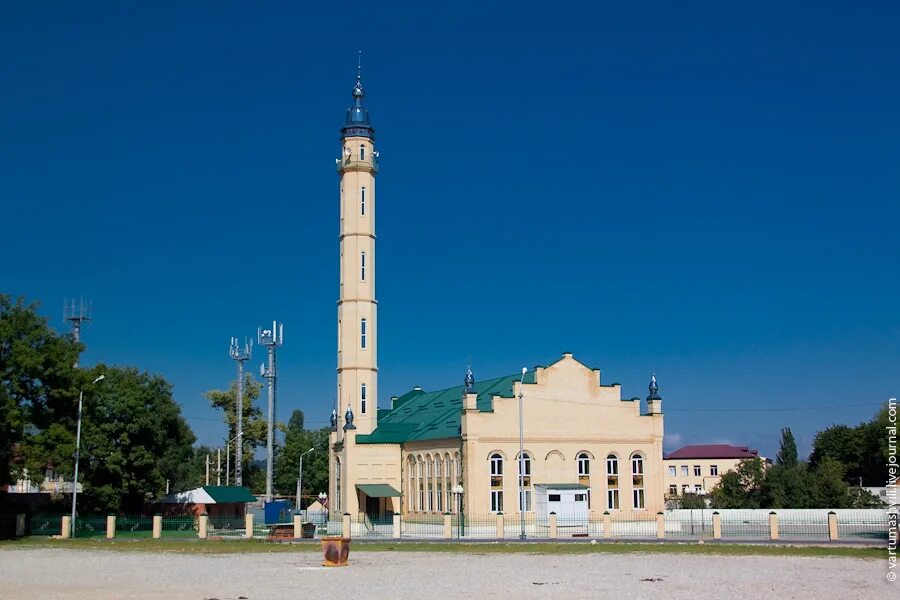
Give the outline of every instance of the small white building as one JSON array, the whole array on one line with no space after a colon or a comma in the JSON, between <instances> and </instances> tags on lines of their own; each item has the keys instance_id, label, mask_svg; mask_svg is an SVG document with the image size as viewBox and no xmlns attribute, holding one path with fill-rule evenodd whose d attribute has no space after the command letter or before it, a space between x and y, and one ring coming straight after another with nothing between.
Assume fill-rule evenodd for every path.
<instances>
[{"instance_id":1,"label":"small white building","mask_svg":"<svg viewBox=\"0 0 900 600\"><path fill-rule=\"evenodd\" d=\"M558 519L562 521L588 521L588 486L581 484L535 484L535 514L540 517L549 517L549 513L556 513Z\"/></svg>"}]
</instances>

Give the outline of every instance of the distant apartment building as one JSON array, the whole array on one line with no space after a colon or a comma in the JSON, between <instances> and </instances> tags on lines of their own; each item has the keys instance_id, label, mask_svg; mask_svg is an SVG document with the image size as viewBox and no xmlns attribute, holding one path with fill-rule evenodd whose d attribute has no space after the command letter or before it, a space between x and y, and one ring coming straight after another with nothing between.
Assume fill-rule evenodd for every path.
<instances>
[{"instance_id":1,"label":"distant apartment building","mask_svg":"<svg viewBox=\"0 0 900 600\"><path fill-rule=\"evenodd\" d=\"M709 445L688 445L664 456L664 476L667 498L690 493L703 495L709 493L719 482L723 474L736 468L741 460L759 458L765 463L770 462L766 458L759 456L758 450L724 444L713 444Z\"/></svg>"}]
</instances>

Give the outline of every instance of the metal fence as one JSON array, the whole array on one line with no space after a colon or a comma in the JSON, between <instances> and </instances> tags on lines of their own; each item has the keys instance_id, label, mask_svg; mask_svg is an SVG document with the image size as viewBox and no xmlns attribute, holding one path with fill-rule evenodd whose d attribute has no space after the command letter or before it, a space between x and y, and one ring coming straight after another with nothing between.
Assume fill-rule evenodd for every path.
<instances>
[{"instance_id":1,"label":"metal fence","mask_svg":"<svg viewBox=\"0 0 900 600\"><path fill-rule=\"evenodd\" d=\"M51 514L39 513L26 516L26 536L52 536L61 534L61 526L62 514Z\"/></svg>"},{"instance_id":2,"label":"metal fence","mask_svg":"<svg viewBox=\"0 0 900 600\"><path fill-rule=\"evenodd\" d=\"M115 531L116 538L122 537L129 538L148 538L152 537L152 528L153 520L151 516L123 515L116 516ZM103 530L105 533L105 517L103 517ZM83 519L79 516L79 521ZM84 517L88 519L91 517Z\"/></svg>"}]
</instances>

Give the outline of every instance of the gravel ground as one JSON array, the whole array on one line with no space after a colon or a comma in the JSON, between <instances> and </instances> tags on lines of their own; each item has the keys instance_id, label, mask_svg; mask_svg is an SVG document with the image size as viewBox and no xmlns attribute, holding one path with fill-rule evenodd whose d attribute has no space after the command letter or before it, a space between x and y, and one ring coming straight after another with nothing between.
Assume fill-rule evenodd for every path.
<instances>
[{"instance_id":1,"label":"gravel ground","mask_svg":"<svg viewBox=\"0 0 900 600\"><path fill-rule=\"evenodd\" d=\"M408 599L435 598L649 598L722 599L735 598L892 598L898 589L885 580L887 561L838 558L635 554L535 555L518 554L498 555L351 551L349 568L322 568L320 554L312 552L230 555L159 554L55 549L0 549L0 597L7 599L163 599L272 600L317 597Z\"/></svg>"}]
</instances>

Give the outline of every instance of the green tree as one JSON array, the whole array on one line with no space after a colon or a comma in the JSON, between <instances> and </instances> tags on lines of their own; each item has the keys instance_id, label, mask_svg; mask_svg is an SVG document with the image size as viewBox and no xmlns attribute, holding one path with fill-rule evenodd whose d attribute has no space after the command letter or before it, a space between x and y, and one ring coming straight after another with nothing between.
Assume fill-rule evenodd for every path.
<instances>
[{"instance_id":1,"label":"green tree","mask_svg":"<svg viewBox=\"0 0 900 600\"><path fill-rule=\"evenodd\" d=\"M786 427L781 430L782 435L780 448L776 458L776 464L790 469L798 466L799 463L796 443L793 435L791 429Z\"/></svg>"},{"instance_id":2,"label":"green tree","mask_svg":"<svg viewBox=\"0 0 900 600\"><path fill-rule=\"evenodd\" d=\"M813 508L841 508L848 507L850 503L850 497L848 488L844 480L845 469L844 465L835 459L826 456L816 467L812 485Z\"/></svg>"},{"instance_id":3,"label":"green tree","mask_svg":"<svg viewBox=\"0 0 900 600\"><path fill-rule=\"evenodd\" d=\"M735 470L724 473L719 482L711 492L711 507L716 508L741 508L746 509L761 508L765 502L764 490L765 478L764 468L762 462L759 458L741 460Z\"/></svg>"},{"instance_id":4,"label":"green tree","mask_svg":"<svg viewBox=\"0 0 900 600\"><path fill-rule=\"evenodd\" d=\"M68 336L59 336L37 312L38 304L26 304L22 297L13 302L10 296L0 294L0 486L10 483L27 467L32 474L42 474L49 461L62 473L71 473L74 445L74 421L78 387L83 378L74 366L82 347ZM12 464L14 451L17 455L17 464Z\"/></svg>"},{"instance_id":5,"label":"green tree","mask_svg":"<svg viewBox=\"0 0 900 600\"><path fill-rule=\"evenodd\" d=\"M813 504L812 489L813 477L804 463L792 467L788 467L781 464L776 464L766 471L766 499L763 508L810 508Z\"/></svg>"},{"instance_id":6,"label":"green tree","mask_svg":"<svg viewBox=\"0 0 900 600\"><path fill-rule=\"evenodd\" d=\"M683 493L677 500L678 507L684 509L702 509L706 508L706 503L703 497L698 494L692 493Z\"/></svg>"},{"instance_id":7,"label":"green tree","mask_svg":"<svg viewBox=\"0 0 900 600\"><path fill-rule=\"evenodd\" d=\"M91 378L103 373L106 379L97 386L90 398L86 396L82 429L82 466L84 493L81 505L83 512L99 511L138 512L165 492L166 479L172 489L183 489L190 486L194 477L191 466L194 455L193 445L195 438L172 395L170 386L162 377L141 372L134 368L106 367L99 365L90 371Z\"/></svg>"},{"instance_id":8,"label":"green tree","mask_svg":"<svg viewBox=\"0 0 900 600\"><path fill-rule=\"evenodd\" d=\"M813 450L810 456L810 465L815 468L828 457L840 463L844 469L844 481L853 486L884 486L886 479L885 466L888 455L886 428L889 424L886 404L876 414L873 419L855 426L835 425L817 433L813 443Z\"/></svg>"},{"instance_id":9,"label":"green tree","mask_svg":"<svg viewBox=\"0 0 900 600\"><path fill-rule=\"evenodd\" d=\"M303 457L303 494L308 497L315 496L320 492L327 491L328 479L328 429L307 430L304 426L304 416L302 411L294 410L285 429L284 445L278 449L275 461L274 486L277 493L295 496L300 456L311 448L314 450Z\"/></svg>"},{"instance_id":10,"label":"green tree","mask_svg":"<svg viewBox=\"0 0 900 600\"><path fill-rule=\"evenodd\" d=\"M267 437L267 422L260 409L255 403L259 396L262 388L261 384L251 375L245 373L245 381L243 391L243 433L242 437L243 447L243 485L248 485L257 479L259 468L253 459L254 450L265 445ZM222 411L223 418L228 429L228 433L223 443L236 437L237 433L237 414L235 409L237 404L237 383L235 379L227 390L210 390L204 394L211 406ZM258 490L265 488L265 481L263 476L262 488L254 485L253 489ZM230 448L233 455L235 446L233 441Z\"/></svg>"}]
</instances>

